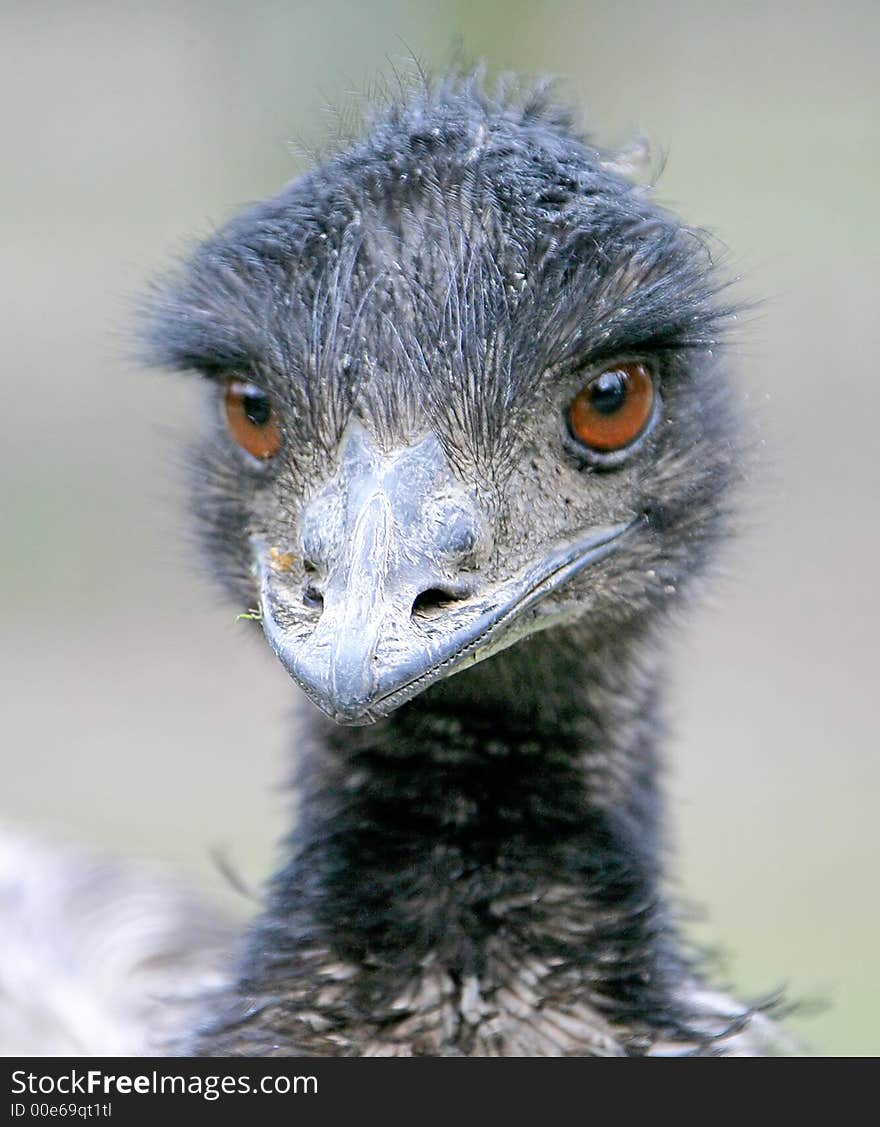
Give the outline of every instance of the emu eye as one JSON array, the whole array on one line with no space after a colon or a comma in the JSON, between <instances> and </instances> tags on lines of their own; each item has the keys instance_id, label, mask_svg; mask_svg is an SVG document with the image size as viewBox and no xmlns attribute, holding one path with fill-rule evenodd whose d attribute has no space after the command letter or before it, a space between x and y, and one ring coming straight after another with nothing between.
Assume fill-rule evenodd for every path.
<instances>
[{"instance_id":1,"label":"emu eye","mask_svg":"<svg viewBox=\"0 0 880 1127\"><path fill-rule=\"evenodd\" d=\"M228 381L225 397L225 411L227 426L232 437L245 451L257 459L268 460L278 452L281 444L280 432L270 398L256 386L241 380Z\"/></svg>"},{"instance_id":2,"label":"emu eye","mask_svg":"<svg viewBox=\"0 0 880 1127\"><path fill-rule=\"evenodd\" d=\"M604 371L590 380L572 401L569 410L569 424L573 437L588 448L601 454L607 454L619 451L632 444L641 435L652 419L655 395L654 382L650 370L643 363L628 363Z\"/></svg>"}]
</instances>

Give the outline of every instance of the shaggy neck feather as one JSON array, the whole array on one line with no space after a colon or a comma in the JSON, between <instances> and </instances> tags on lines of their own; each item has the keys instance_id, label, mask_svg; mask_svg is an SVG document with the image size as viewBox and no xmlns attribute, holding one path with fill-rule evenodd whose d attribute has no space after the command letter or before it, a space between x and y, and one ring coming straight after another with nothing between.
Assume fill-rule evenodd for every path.
<instances>
[{"instance_id":1,"label":"shaggy neck feather","mask_svg":"<svg viewBox=\"0 0 880 1127\"><path fill-rule=\"evenodd\" d=\"M366 728L341 728L320 720L301 776L302 815L291 839L292 859L272 881L268 910L254 930L234 1014L260 1014L252 1035L306 1051L364 1053L398 1013L411 984L436 971L448 996L490 998L526 968L543 967L533 1000L537 1010L557 997L591 1009L642 1047L657 1035L683 1035L687 1022L677 1008L676 989L686 975L659 893L658 828L654 748L655 676L636 659L636 639L628 652L617 634L613 652L582 654L575 631L548 639L540 636L434 688L386 719ZM464 1022L425 1044L424 1051L473 1051L474 1027ZM407 1026L408 1042L419 1052L418 1032ZM345 984L321 991L327 974ZM302 1012L313 1015L310 1028L303 1027Z\"/></svg>"}]
</instances>

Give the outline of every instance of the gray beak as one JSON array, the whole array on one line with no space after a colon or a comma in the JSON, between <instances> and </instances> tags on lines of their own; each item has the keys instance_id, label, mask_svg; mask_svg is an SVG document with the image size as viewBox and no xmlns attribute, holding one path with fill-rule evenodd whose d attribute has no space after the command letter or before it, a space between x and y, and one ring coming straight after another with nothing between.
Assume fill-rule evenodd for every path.
<instances>
[{"instance_id":1,"label":"gray beak","mask_svg":"<svg viewBox=\"0 0 880 1127\"><path fill-rule=\"evenodd\" d=\"M293 589L292 574L278 571L264 543L255 542L260 571L262 621L268 640L294 679L319 707L340 723L367 723L388 713L436 680L476 662L535 630L539 601L569 577L606 553L629 525L592 530L589 536L560 548L512 579L489 588L482 580L479 564L484 530L476 501L454 477L441 445L433 435L390 455L377 451L360 425L353 424L346 433L338 472L305 508L302 519L303 589Z\"/></svg>"}]
</instances>

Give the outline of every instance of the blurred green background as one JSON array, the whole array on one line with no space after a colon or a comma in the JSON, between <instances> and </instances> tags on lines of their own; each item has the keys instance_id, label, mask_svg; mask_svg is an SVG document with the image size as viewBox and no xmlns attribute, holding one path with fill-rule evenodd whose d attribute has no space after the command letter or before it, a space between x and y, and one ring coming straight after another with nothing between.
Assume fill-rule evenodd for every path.
<instances>
[{"instance_id":1,"label":"blurred green background","mask_svg":"<svg viewBox=\"0 0 880 1127\"><path fill-rule=\"evenodd\" d=\"M304 164L303 149L336 127L332 107L350 107L379 77L410 69L409 52L442 69L458 43L493 69L556 75L599 141L612 145L645 135L664 164L659 196L729 246L742 293L762 299L739 330L739 373L763 445L741 534L710 602L679 637L671 689L668 775L677 893L706 909L694 938L723 950L723 977L748 996L785 986L791 998L811 1004L791 1021L812 1052L874 1054L880 1050L878 859L877 640L880 629L877 424L878 106L876 70L880 4L865 3L593 2L274 2L154 3L3 0L0 10L0 213L2 260L0 310L5 394L0 423L4 539L2 555L3 817L109 850L167 860L237 911L249 910L224 884L209 856L220 845L249 882L262 880L285 820L289 717L297 694L284 673L205 582L187 536L178 484L181 438L193 428L199 399L189 381L139 372L126 358L130 299L169 259L251 199L273 193Z\"/></svg>"}]
</instances>

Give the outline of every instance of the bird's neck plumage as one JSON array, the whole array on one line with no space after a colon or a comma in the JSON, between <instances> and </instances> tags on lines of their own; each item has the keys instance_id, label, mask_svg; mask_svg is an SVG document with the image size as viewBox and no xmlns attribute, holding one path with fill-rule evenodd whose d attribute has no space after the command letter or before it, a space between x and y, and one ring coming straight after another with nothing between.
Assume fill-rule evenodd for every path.
<instances>
[{"instance_id":1,"label":"bird's neck plumage","mask_svg":"<svg viewBox=\"0 0 880 1127\"><path fill-rule=\"evenodd\" d=\"M687 968L678 954L659 891L658 809L655 782L655 677L636 637L627 653L617 635L613 652L585 652L576 631L541 635L435 687L388 718L366 728L343 728L320 721L305 758L299 823L292 837L293 857L272 882L268 910L253 932L235 1002L223 1020L251 1032L257 1053L283 1043L292 1052L536 1053L645 1050L656 1038L680 1036L687 1023L676 998ZM203 1044L204 1051L223 1051L222 1021Z\"/></svg>"}]
</instances>

